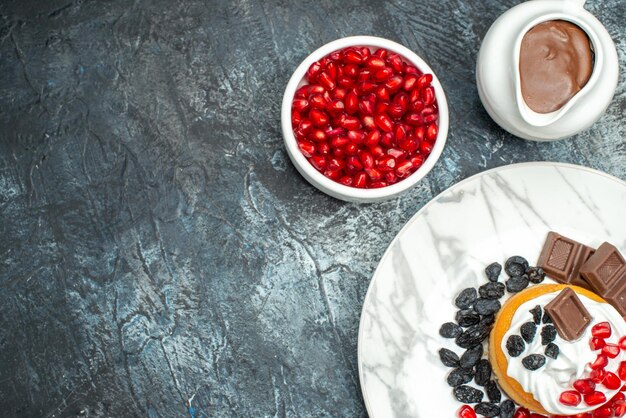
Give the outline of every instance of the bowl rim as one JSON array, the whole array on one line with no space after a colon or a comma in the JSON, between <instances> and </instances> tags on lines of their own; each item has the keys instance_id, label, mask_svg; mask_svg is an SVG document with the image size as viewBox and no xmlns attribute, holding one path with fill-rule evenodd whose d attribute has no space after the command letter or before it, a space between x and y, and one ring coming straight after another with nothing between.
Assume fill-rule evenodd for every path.
<instances>
[{"instance_id":1,"label":"bowl rim","mask_svg":"<svg viewBox=\"0 0 626 418\"><path fill-rule=\"evenodd\" d=\"M281 125L284 141L290 158L300 173L314 186L323 192L339 199L354 201L375 201L393 197L406 191L412 187L429 173L439 159L445 146L449 127L449 116L447 100L439 79L433 70L423 59L403 45L387 39L371 36L351 36L332 41L322 46L306 57L296 69L290 79L284 92L281 111ZM387 49L400 55L407 61L413 64L424 73L429 73L433 75L433 80L431 84L434 88L439 111L438 126L439 130L433 149L422 165L408 177L392 185L374 189L361 189L343 185L328 178L314 168L298 148L291 121L291 105L297 89L303 82L306 72L312 63L337 50L351 46L367 46Z\"/></svg>"}]
</instances>

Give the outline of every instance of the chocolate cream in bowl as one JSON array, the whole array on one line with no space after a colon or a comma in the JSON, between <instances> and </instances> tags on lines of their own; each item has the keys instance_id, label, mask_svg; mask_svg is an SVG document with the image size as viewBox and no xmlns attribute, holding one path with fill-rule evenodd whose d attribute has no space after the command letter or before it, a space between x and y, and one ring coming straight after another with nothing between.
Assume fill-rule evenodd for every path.
<instances>
[{"instance_id":1,"label":"chocolate cream in bowl","mask_svg":"<svg viewBox=\"0 0 626 418\"><path fill-rule=\"evenodd\" d=\"M583 88L592 74L594 56L588 36L581 28L574 24L563 20L551 20L536 25L524 35L521 44L519 60L519 69L522 95L529 108L538 113L549 113L560 109L576 94Z\"/></svg>"}]
</instances>

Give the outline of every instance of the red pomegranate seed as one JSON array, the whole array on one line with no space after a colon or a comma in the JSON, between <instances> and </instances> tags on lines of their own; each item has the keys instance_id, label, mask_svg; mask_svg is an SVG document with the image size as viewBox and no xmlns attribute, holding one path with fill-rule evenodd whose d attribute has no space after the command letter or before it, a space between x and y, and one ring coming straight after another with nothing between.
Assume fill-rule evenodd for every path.
<instances>
[{"instance_id":1,"label":"red pomegranate seed","mask_svg":"<svg viewBox=\"0 0 626 418\"><path fill-rule=\"evenodd\" d=\"M319 109L325 109L328 103L322 94L317 94L310 96L310 104L312 108Z\"/></svg>"},{"instance_id":2,"label":"red pomegranate seed","mask_svg":"<svg viewBox=\"0 0 626 418\"><path fill-rule=\"evenodd\" d=\"M298 124L302 121L302 116L300 112L294 111L292 113L292 126L300 125Z\"/></svg>"},{"instance_id":3,"label":"red pomegranate seed","mask_svg":"<svg viewBox=\"0 0 626 418\"><path fill-rule=\"evenodd\" d=\"M392 77L388 80L384 84L387 89L388 89L390 93L394 93L401 88L401 87L403 83L403 79L401 76L397 75Z\"/></svg>"},{"instance_id":4,"label":"red pomegranate seed","mask_svg":"<svg viewBox=\"0 0 626 418\"><path fill-rule=\"evenodd\" d=\"M471 406L467 405L464 405L459 409L458 414L458 418L476 418L477 416L474 410Z\"/></svg>"},{"instance_id":5,"label":"red pomegranate seed","mask_svg":"<svg viewBox=\"0 0 626 418\"><path fill-rule=\"evenodd\" d=\"M411 156L410 160L414 167L414 168L418 168L422 165L424 161L424 157L421 155L416 155L412 157Z\"/></svg>"},{"instance_id":6,"label":"red pomegranate seed","mask_svg":"<svg viewBox=\"0 0 626 418\"><path fill-rule=\"evenodd\" d=\"M593 413L592 417L595 418L603 418L614 417L614 410L612 407L608 406L603 406L593 411Z\"/></svg>"},{"instance_id":7,"label":"red pomegranate seed","mask_svg":"<svg viewBox=\"0 0 626 418\"><path fill-rule=\"evenodd\" d=\"M423 101L425 105L429 105L435 102L435 95L434 90L432 86L428 86L420 90L420 94Z\"/></svg>"},{"instance_id":8,"label":"red pomegranate seed","mask_svg":"<svg viewBox=\"0 0 626 418\"><path fill-rule=\"evenodd\" d=\"M385 179L389 184L393 184L397 182L397 177L394 172L386 172L385 175Z\"/></svg>"},{"instance_id":9,"label":"red pomegranate seed","mask_svg":"<svg viewBox=\"0 0 626 418\"><path fill-rule=\"evenodd\" d=\"M413 167L413 165L410 160L405 160L397 165L395 172L396 175L401 178L407 176Z\"/></svg>"},{"instance_id":10,"label":"red pomegranate seed","mask_svg":"<svg viewBox=\"0 0 626 418\"><path fill-rule=\"evenodd\" d=\"M341 172L340 171L326 170L322 174L332 180L336 181L340 178L341 174Z\"/></svg>"},{"instance_id":11,"label":"red pomegranate seed","mask_svg":"<svg viewBox=\"0 0 626 418\"><path fill-rule=\"evenodd\" d=\"M408 114L404 117L404 121L408 124L414 126L422 125L423 123L423 118L417 113L413 112Z\"/></svg>"},{"instance_id":12,"label":"red pomegranate seed","mask_svg":"<svg viewBox=\"0 0 626 418\"><path fill-rule=\"evenodd\" d=\"M608 359L605 355L601 354L597 356L596 360L595 360L591 363L590 364L591 369L595 370L600 369L604 369L608 364Z\"/></svg>"},{"instance_id":13,"label":"red pomegranate seed","mask_svg":"<svg viewBox=\"0 0 626 418\"><path fill-rule=\"evenodd\" d=\"M421 76L420 76L417 82L416 88L421 90L423 88L431 84L433 77L431 74L425 74Z\"/></svg>"},{"instance_id":14,"label":"red pomegranate seed","mask_svg":"<svg viewBox=\"0 0 626 418\"><path fill-rule=\"evenodd\" d=\"M518 407L515 413L514 414L513 418L528 418L530 417L530 413L528 409L522 407Z\"/></svg>"},{"instance_id":15,"label":"red pomegranate seed","mask_svg":"<svg viewBox=\"0 0 626 418\"><path fill-rule=\"evenodd\" d=\"M626 380L626 362L621 362L618 368L618 376L619 376L621 380Z\"/></svg>"},{"instance_id":16,"label":"red pomegranate seed","mask_svg":"<svg viewBox=\"0 0 626 418\"><path fill-rule=\"evenodd\" d=\"M309 101L303 98L299 99L294 99L293 101L292 108L297 111L300 112L305 111L309 106Z\"/></svg>"},{"instance_id":17,"label":"red pomegranate seed","mask_svg":"<svg viewBox=\"0 0 626 418\"><path fill-rule=\"evenodd\" d=\"M580 403L582 399L581 394L575 391L565 391L560 394L559 401L563 404L569 406L576 406Z\"/></svg>"},{"instance_id":18,"label":"red pomegranate seed","mask_svg":"<svg viewBox=\"0 0 626 418\"><path fill-rule=\"evenodd\" d=\"M374 160L372 156L369 152L360 152L359 158L363 164L364 168L372 168L374 165Z\"/></svg>"},{"instance_id":19,"label":"red pomegranate seed","mask_svg":"<svg viewBox=\"0 0 626 418\"><path fill-rule=\"evenodd\" d=\"M333 61L331 61L326 64L325 69L328 75L332 80L336 80L338 73L338 68L337 64Z\"/></svg>"},{"instance_id":20,"label":"red pomegranate seed","mask_svg":"<svg viewBox=\"0 0 626 418\"><path fill-rule=\"evenodd\" d=\"M607 322L602 322L593 326L591 332L592 332L592 336L600 338L608 338L611 336L612 332L610 324Z\"/></svg>"},{"instance_id":21,"label":"red pomegranate seed","mask_svg":"<svg viewBox=\"0 0 626 418\"><path fill-rule=\"evenodd\" d=\"M342 148L346 146L350 142L348 138L344 136L338 136L331 138L330 143L331 146L335 148Z\"/></svg>"},{"instance_id":22,"label":"red pomegranate seed","mask_svg":"<svg viewBox=\"0 0 626 418\"><path fill-rule=\"evenodd\" d=\"M331 158L328 162L328 169L331 170L335 171L342 170L345 166L345 162L343 159L339 158Z\"/></svg>"},{"instance_id":23,"label":"red pomegranate seed","mask_svg":"<svg viewBox=\"0 0 626 418\"><path fill-rule=\"evenodd\" d=\"M415 128L414 133L415 138L419 141L423 141L425 139L426 133L426 127L422 126L419 126Z\"/></svg>"},{"instance_id":24,"label":"red pomegranate seed","mask_svg":"<svg viewBox=\"0 0 626 418\"><path fill-rule=\"evenodd\" d=\"M383 148L380 146L375 146L370 148L369 149L370 153L372 154L374 158L380 158L385 155Z\"/></svg>"},{"instance_id":25,"label":"red pomegranate seed","mask_svg":"<svg viewBox=\"0 0 626 418\"><path fill-rule=\"evenodd\" d=\"M318 155L313 155L309 160L310 162L318 171L322 171L326 166L326 159L324 156Z\"/></svg>"},{"instance_id":26,"label":"red pomegranate seed","mask_svg":"<svg viewBox=\"0 0 626 418\"><path fill-rule=\"evenodd\" d=\"M400 148L410 154L414 153L419 147L419 145L417 141L413 139L409 138L408 138L398 144Z\"/></svg>"},{"instance_id":27,"label":"red pomegranate seed","mask_svg":"<svg viewBox=\"0 0 626 418\"><path fill-rule=\"evenodd\" d=\"M307 71L306 76L307 80L311 83L315 82L318 75L322 69L321 63L317 62L316 62L311 65Z\"/></svg>"},{"instance_id":28,"label":"red pomegranate seed","mask_svg":"<svg viewBox=\"0 0 626 418\"><path fill-rule=\"evenodd\" d=\"M387 65L386 64L384 60L377 56L370 56L366 61L366 63L367 67L373 70L378 70L383 68Z\"/></svg>"},{"instance_id":29,"label":"red pomegranate seed","mask_svg":"<svg viewBox=\"0 0 626 418\"><path fill-rule=\"evenodd\" d=\"M415 112L420 114L420 116L424 108L424 102L420 99L412 101L411 102L410 109Z\"/></svg>"},{"instance_id":30,"label":"red pomegranate seed","mask_svg":"<svg viewBox=\"0 0 626 418\"><path fill-rule=\"evenodd\" d=\"M385 156L377 160L376 164L377 166L380 170L385 172L389 171L393 171L396 165L396 159L390 156Z\"/></svg>"},{"instance_id":31,"label":"red pomegranate seed","mask_svg":"<svg viewBox=\"0 0 626 418\"><path fill-rule=\"evenodd\" d=\"M391 103L387 108L387 112L392 118L397 119L401 118L404 113L405 113L405 109L403 109L401 105L395 103Z\"/></svg>"},{"instance_id":32,"label":"red pomegranate seed","mask_svg":"<svg viewBox=\"0 0 626 418\"><path fill-rule=\"evenodd\" d=\"M618 344L622 350L623 349L626 350L626 336L624 336L620 338Z\"/></svg>"},{"instance_id":33,"label":"red pomegranate seed","mask_svg":"<svg viewBox=\"0 0 626 418\"><path fill-rule=\"evenodd\" d=\"M389 91L387 87L383 85L376 87L375 93L376 97L380 100L386 101L390 100L390 95Z\"/></svg>"},{"instance_id":34,"label":"red pomegranate seed","mask_svg":"<svg viewBox=\"0 0 626 418\"><path fill-rule=\"evenodd\" d=\"M352 156L347 158L346 167L347 168L349 172L357 172L362 170L363 169L363 165L359 159L356 157Z\"/></svg>"},{"instance_id":35,"label":"red pomegranate seed","mask_svg":"<svg viewBox=\"0 0 626 418\"><path fill-rule=\"evenodd\" d=\"M390 118L390 117L385 114L379 114L374 117L374 121L378 127L382 130L386 132L391 132L393 128L393 124L391 119Z\"/></svg>"},{"instance_id":36,"label":"red pomegranate seed","mask_svg":"<svg viewBox=\"0 0 626 418\"><path fill-rule=\"evenodd\" d=\"M599 369L597 370L592 370L589 377L594 383L599 384L603 381L606 374L606 371L603 369Z\"/></svg>"},{"instance_id":37,"label":"red pomegranate seed","mask_svg":"<svg viewBox=\"0 0 626 418\"><path fill-rule=\"evenodd\" d=\"M419 144L419 149L421 154L425 155L429 155L432 151L432 145L429 143L424 141Z\"/></svg>"},{"instance_id":38,"label":"red pomegranate seed","mask_svg":"<svg viewBox=\"0 0 626 418\"><path fill-rule=\"evenodd\" d=\"M343 67L343 72L344 76L351 78L355 78L358 74L358 68L356 65L352 64L348 64Z\"/></svg>"},{"instance_id":39,"label":"red pomegranate seed","mask_svg":"<svg viewBox=\"0 0 626 418\"><path fill-rule=\"evenodd\" d=\"M587 405L591 406L598 405L602 404L606 402L606 396L601 392L597 391L591 394L584 395L584 400Z\"/></svg>"},{"instance_id":40,"label":"red pomegranate seed","mask_svg":"<svg viewBox=\"0 0 626 418\"><path fill-rule=\"evenodd\" d=\"M367 175L363 172L359 172L354 178L354 186L358 188L365 188L367 184Z\"/></svg>"},{"instance_id":41,"label":"red pomegranate seed","mask_svg":"<svg viewBox=\"0 0 626 418\"><path fill-rule=\"evenodd\" d=\"M346 176L348 175L344 176L339 179L339 183L340 183L346 186L351 186L353 182L353 178L350 176Z\"/></svg>"},{"instance_id":42,"label":"red pomegranate seed","mask_svg":"<svg viewBox=\"0 0 626 418\"><path fill-rule=\"evenodd\" d=\"M344 104L345 110L348 114L355 114L358 109L358 97L354 91L351 91L347 93Z\"/></svg>"},{"instance_id":43,"label":"red pomegranate seed","mask_svg":"<svg viewBox=\"0 0 626 418\"><path fill-rule=\"evenodd\" d=\"M389 184L384 181L375 181L377 182L373 182L370 184L371 188L380 188L388 186L388 185Z\"/></svg>"},{"instance_id":44,"label":"red pomegranate seed","mask_svg":"<svg viewBox=\"0 0 626 418\"><path fill-rule=\"evenodd\" d=\"M357 81L360 82L366 81L370 80L371 75L371 71L368 69L361 69L358 74L357 77Z\"/></svg>"},{"instance_id":45,"label":"red pomegranate seed","mask_svg":"<svg viewBox=\"0 0 626 418\"><path fill-rule=\"evenodd\" d=\"M376 98L372 99L371 98L367 99L363 99L363 100L359 102L359 108L362 114L367 115L372 115L374 111L375 99Z\"/></svg>"},{"instance_id":46,"label":"red pomegranate seed","mask_svg":"<svg viewBox=\"0 0 626 418\"><path fill-rule=\"evenodd\" d=\"M394 144L394 135L392 132L388 132L384 134L383 135L381 139L380 144L386 148L392 147Z\"/></svg>"},{"instance_id":47,"label":"red pomegranate seed","mask_svg":"<svg viewBox=\"0 0 626 418\"><path fill-rule=\"evenodd\" d=\"M376 84L370 81L362 81L357 85L357 89L361 95L369 93L373 91L377 86Z\"/></svg>"},{"instance_id":48,"label":"red pomegranate seed","mask_svg":"<svg viewBox=\"0 0 626 418\"><path fill-rule=\"evenodd\" d=\"M333 90L336 86L335 82L330 76L327 72L323 71L317 76L317 81L323 86L329 90Z\"/></svg>"},{"instance_id":49,"label":"red pomegranate seed","mask_svg":"<svg viewBox=\"0 0 626 418\"><path fill-rule=\"evenodd\" d=\"M605 377L602 383L605 387L611 390L615 390L620 388L622 385L620 378L618 376L611 372L607 372Z\"/></svg>"},{"instance_id":50,"label":"red pomegranate seed","mask_svg":"<svg viewBox=\"0 0 626 418\"><path fill-rule=\"evenodd\" d=\"M391 68L385 67L375 72L372 77L374 81L378 82L382 82L387 80L393 75L393 71Z\"/></svg>"},{"instance_id":51,"label":"red pomegranate seed","mask_svg":"<svg viewBox=\"0 0 626 418\"><path fill-rule=\"evenodd\" d=\"M387 60L388 64L392 67L395 72L402 73L405 69L405 65L400 56L396 54L394 54L389 56Z\"/></svg>"},{"instance_id":52,"label":"red pomegranate seed","mask_svg":"<svg viewBox=\"0 0 626 418\"><path fill-rule=\"evenodd\" d=\"M365 172L369 177L372 181L378 181L382 179L383 175L378 169L374 168L365 168L364 170Z\"/></svg>"},{"instance_id":53,"label":"red pomegranate seed","mask_svg":"<svg viewBox=\"0 0 626 418\"><path fill-rule=\"evenodd\" d=\"M315 153L315 146L312 142L306 141L302 141L298 143L298 146L300 150L305 156L306 157L312 157Z\"/></svg>"},{"instance_id":54,"label":"red pomegranate seed","mask_svg":"<svg viewBox=\"0 0 626 418\"><path fill-rule=\"evenodd\" d=\"M372 130L367 133L364 141L364 145L368 147L372 147L378 145L379 142L382 136L379 130Z\"/></svg>"},{"instance_id":55,"label":"red pomegranate seed","mask_svg":"<svg viewBox=\"0 0 626 418\"><path fill-rule=\"evenodd\" d=\"M324 127L329 123L329 119L328 115L324 111L317 109L313 109L309 112L309 116L314 126L320 127Z\"/></svg>"},{"instance_id":56,"label":"red pomegranate seed","mask_svg":"<svg viewBox=\"0 0 626 418\"><path fill-rule=\"evenodd\" d=\"M309 139L310 139L316 142L321 142L326 140L327 138L326 134L323 130L319 129L313 129L309 135Z\"/></svg>"},{"instance_id":57,"label":"red pomegranate seed","mask_svg":"<svg viewBox=\"0 0 626 418\"><path fill-rule=\"evenodd\" d=\"M365 136L364 132L360 130L352 130L347 133L347 135L348 139L353 143L359 145L363 143Z\"/></svg>"},{"instance_id":58,"label":"red pomegranate seed","mask_svg":"<svg viewBox=\"0 0 626 418\"><path fill-rule=\"evenodd\" d=\"M590 346L591 350L595 351L596 350L602 349L606 344L604 339L595 337L592 337L590 341Z\"/></svg>"},{"instance_id":59,"label":"red pomegranate seed","mask_svg":"<svg viewBox=\"0 0 626 418\"><path fill-rule=\"evenodd\" d=\"M355 50L348 50L344 55L343 60L348 63L359 64L363 61L363 57L362 57L361 53Z\"/></svg>"},{"instance_id":60,"label":"red pomegranate seed","mask_svg":"<svg viewBox=\"0 0 626 418\"><path fill-rule=\"evenodd\" d=\"M395 140L399 143L405 139L407 134L407 130L404 126L400 124L396 124L395 127L394 132L394 136Z\"/></svg>"},{"instance_id":61,"label":"red pomegranate seed","mask_svg":"<svg viewBox=\"0 0 626 418\"><path fill-rule=\"evenodd\" d=\"M394 159L399 160L405 159L407 155L405 151L399 149L391 148L387 150L387 154L393 157Z\"/></svg>"},{"instance_id":62,"label":"red pomegranate seed","mask_svg":"<svg viewBox=\"0 0 626 418\"><path fill-rule=\"evenodd\" d=\"M429 124L426 130L426 139L429 141L433 141L436 139L438 132L438 127L436 124L432 123L430 124Z\"/></svg>"},{"instance_id":63,"label":"red pomegranate seed","mask_svg":"<svg viewBox=\"0 0 626 418\"><path fill-rule=\"evenodd\" d=\"M418 79L418 77L414 74L407 74L404 79L404 81L403 86L404 90L409 91L413 90L416 86Z\"/></svg>"},{"instance_id":64,"label":"red pomegranate seed","mask_svg":"<svg viewBox=\"0 0 626 418\"><path fill-rule=\"evenodd\" d=\"M336 148L332 150L332 156L339 159L343 159L345 157L345 153L342 149L338 148Z\"/></svg>"},{"instance_id":65,"label":"red pomegranate seed","mask_svg":"<svg viewBox=\"0 0 626 418\"><path fill-rule=\"evenodd\" d=\"M357 144L353 143L350 143L345 146L344 151L346 155L355 155L357 154L359 149Z\"/></svg>"},{"instance_id":66,"label":"red pomegranate seed","mask_svg":"<svg viewBox=\"0 0 626 418\"><path fill-rule=\"evenodd\" d=\"M620 352L620 348L618 345L612 344L606 344L602 349L602 354L603 354L610 358L615 358Z\"/></svg>"},{"instance_id":67,"label":"red pomegranate seed","mask_svg":"<svg viewBox=\"0 0 626 418\"><path fill-rule=\"evenodd\" d=\"M341 121L341 126L347 130L352 131L357 130L361 127L361 123L359 119L355 117L351 116L346 116L342 122Z\"/></svg>"},{"instance_id":68,"label":"red pomegranate seed","mask_svg":"<svg viewBox=\"0 0 626 418\"><path fill-rule=\"evenodd\" d=\"M573 384L573 387L579 392L583 394L589 394L594 392L596 384L590 379L578 379L580 380L576 380Z\"/></svg>"},{"instance_id":69,"label":"red pomegranate seed","mask_svg":"<svg viewBox=\"0 0 626 418\"><path fill-rule=\"evenodd\" d=\"M356 83L355 83L354 79L351 78L346 76L339 76L337 80L337 84L341 87L348 89L352 88L354 87Z\"/></svg>"}]
</instances>

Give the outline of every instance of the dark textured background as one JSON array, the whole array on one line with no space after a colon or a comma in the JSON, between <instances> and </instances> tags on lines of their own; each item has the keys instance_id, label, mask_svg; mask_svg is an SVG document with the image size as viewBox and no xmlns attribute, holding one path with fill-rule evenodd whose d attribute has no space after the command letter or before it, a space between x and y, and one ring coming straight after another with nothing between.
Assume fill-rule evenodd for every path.
<instances>
[{"instance_id":1,"label":"dark textured background","mask_svg":"<svg viewBox=\"0 0 626 418\"><path fill-rule=\"evenodd\" d=\"M522 141L507 134L489 119L478 100L474 79L474 64L480 42L493 20L518 0L297 1L275 0L176 1L2 0L0 12L0 417L130 416L169 417L286 416L365 416L359 385L356 349L359 314L369 281L379 258L400 227L433 196L463 178L489 168L522 161L553 160L587 165L626 179L625 109L626 1L598 0L587 5L607 27L616 42L622 69L618 91L606 114L592 129L570 140L544 144ZM426 179L404 197L373 205L346 204L321 194L298 175L286 156L279 127L281 95L291 73L307 54L328 41L351 34L371 34L396 40L423 56L438 73L450 102L451 130L442 159Z\"/></svg>"}]
</instances>

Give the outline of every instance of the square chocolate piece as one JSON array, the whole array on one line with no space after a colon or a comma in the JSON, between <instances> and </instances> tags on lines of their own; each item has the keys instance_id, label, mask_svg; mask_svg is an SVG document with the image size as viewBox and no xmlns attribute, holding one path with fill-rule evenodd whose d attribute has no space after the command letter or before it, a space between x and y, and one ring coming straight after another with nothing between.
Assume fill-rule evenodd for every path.
<instances>
[{"instance_id":1,"label":"square chocolate piece","mask_svg":"<svg viewBox=\"0 0 626 418\"><path fill-rule=\"evenodd\" d=\"M560 283L576 285L584 288L591 289L591 287L580 274L580 269L584 262L594 253L593 249L571 239L551 231L548 235L537 264L545 271L548 276Z\"/></svg>"},{"instance_id":2,"label":"square chocolate piece","mask_svg":"<svg viewBox=\"0 0 626 418\"><path fill-rule=\"evenodd\" d=\"M617 310L622 316L626 316L626 269L622 269L620 276L616 279L615 284L608 292L608 293L602 297Z\"/></svg>"},{"instance_id":3,"label":"square chocolate piece","mask_svg":"<svg viewBox=\"0 0 626 418\"><path fill-rule=\"evenodd\" d=\"M616 286L626 267L626 262L616 247L606 242L605 241L583 265L580 271L583 276L595 292L602 296L606 297L610 289Z\"/></svg>"},{"instance_id":4,"label":"square chocolate piece","mask_svg":"<svg viewBox=\"0 0 626 418\"><path fill-rule=\"evenodd\" d=\"M571 288L567 287L560 292L553 300L543 308L553 321L559 335L564 339L568 341L572 341L581 337L587 327L591 322L592 318L582 302Z\"/></svg>"}]
</instances>

